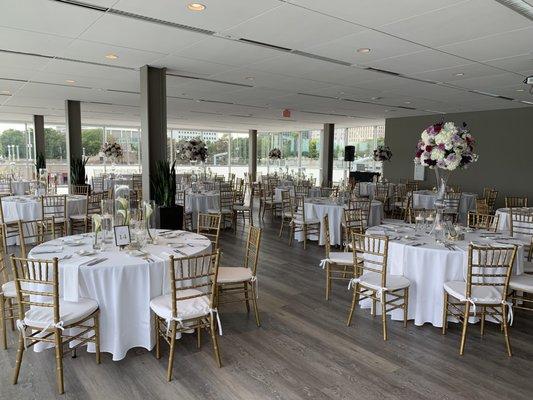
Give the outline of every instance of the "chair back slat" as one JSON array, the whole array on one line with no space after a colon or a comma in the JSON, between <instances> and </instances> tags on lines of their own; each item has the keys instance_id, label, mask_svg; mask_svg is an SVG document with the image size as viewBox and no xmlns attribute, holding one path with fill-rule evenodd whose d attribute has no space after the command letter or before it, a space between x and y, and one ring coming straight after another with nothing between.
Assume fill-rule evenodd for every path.
<instances>
[{"instance_id":1,"label":"chair back slat","mask_svg":"<svg viewBox=\"0 0 533 400\"><path fill-rule=\"evenodd\" d=\"M211 214L199 213L197 223L197 233L205 236L209 238L212 244L214 250L218 250L219 246L219 240L221 223L221 219L222 219L220 214Z\"/></svg>"},{"instance_id":2,"label":"chair back slat","mask_svg":"<svg viewBox=\"0 0 533 400\"><path fill-rule=\"evenodd\" d=\"M389 240L387 236L370 235L366 234L352 233L352 250L354 253L354 259L355 263L358 267L356 270L356 278L367 272L372 272L380 275L381 283L381 287L386 288L387 279L388 244Z\"/></svg>"},{"instance_id":3,"label":"chair back slat","mask_svg":"<svg viewBox=\"0 0 533 400\"><path fill-rule=\"evenodd\" d=\"M488 230L492 232L496 232L498 228L499 224L500 215L483 214L470 211L468 214L468 227L478 229L484 229Z\"/></svg>"},{"instance_id":4,"label":"chair back slat","mask_svg":"<svg viewBox=\"0 0 533 400\"><path fill-rule=\"evenodd\" d=\"M262 229L258 227L251 226L249 230L248 235L246 251L244 259L244 268L250 268L253 276L256 275L259 253L261 239L262 233Z\"/></svg>"}]
</instances>

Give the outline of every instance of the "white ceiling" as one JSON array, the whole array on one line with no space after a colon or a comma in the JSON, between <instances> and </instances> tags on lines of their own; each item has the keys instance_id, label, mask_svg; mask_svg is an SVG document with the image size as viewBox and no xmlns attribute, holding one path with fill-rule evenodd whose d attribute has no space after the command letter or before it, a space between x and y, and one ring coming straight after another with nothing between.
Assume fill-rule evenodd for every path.
<instances>
[{"instance_id":1,"label":"white ceiling","mask_svg":"<svg viewBox=\"0 0 533 400\"><path fill-rule=\"evenodd\" d=\"M491 0L199 0L208 7L202 12L188 12L185 0L85 0L86 7L50 0L0 0L0 120L30 121L33 114L44 114L47 122L60 123L64 120L64 99L82 100L83 123L139 126L139 68L148 65L167 67L168 122L170 127L198 128L243 131L251 128L263 130L316 129L326 122L350 126L378 123L389 117L533 106L533 97L522 82L526 76L533 75L533 21ZM290 49L284 50L242 42L240 37ZM210 34L180 28L178 24L214 32ZM282 118L281 111L286 108L292 110L292 118ZM378 72L367 67L395 72L399 77ZM104 58L109 52L118 55L117 61ZM355 52L359 48L372 48L368 54ZM483 93L505 96L514 100L491 97Z\"/></svg>"}]
</instances>

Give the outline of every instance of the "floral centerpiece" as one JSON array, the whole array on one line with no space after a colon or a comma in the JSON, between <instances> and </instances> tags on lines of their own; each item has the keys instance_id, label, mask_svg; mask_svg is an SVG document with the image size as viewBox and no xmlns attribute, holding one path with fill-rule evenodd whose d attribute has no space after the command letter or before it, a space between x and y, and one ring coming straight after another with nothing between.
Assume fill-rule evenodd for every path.
<instances>
[{"instance_id":1,"label":"floral centerpiece","mask_svg":"<svg viewBox=\"0 0 533 400\"><path fill-rule=\"evenodd\" d=\"M105 142L102 147L101 151L107 159L110 159L115 161L123 157L123 151L119 143L113 142Z\"/></svg>"},{"instance_id":2,"label":"floral centerpiece","mask_svg":"<svg viewBox=\"0 0 533 400\"><path fill-rule=\"evenodd\" d=\"M380 145L373 152L373 157L374 161L382 161L380 162L389 161L392 157L392 152L388 146Z\"/></svg>"},{"instance_id":3,"label":"floral centerpiece","mask_svg":"<svg viewBox=\"0 0 533 400\"><path fill-rule=\"evenodd\" d=\"M206 144L202 140L198 139L192 139L179 144L177 150L177 154L179 158L193 162L202 161L200 162L205 162L208 154Z\"/></svg>"},{"instance_id":4,"label":"floral centerpiece","mask_svg":"<svg viewBox=\"0 0 533 400\"><path fill-rule=\"evenodd\" d=\"M270 151L268 157L271 159L281 159L281 151L279 148L275 148L271 150Z\"/></svg>"}]
</instances>

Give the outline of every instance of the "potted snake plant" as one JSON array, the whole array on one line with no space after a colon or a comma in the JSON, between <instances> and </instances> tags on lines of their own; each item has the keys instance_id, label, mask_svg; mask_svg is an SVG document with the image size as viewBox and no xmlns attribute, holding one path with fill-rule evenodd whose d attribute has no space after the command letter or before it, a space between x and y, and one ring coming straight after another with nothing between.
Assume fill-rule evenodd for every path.
<instances>
[{"instance_id":1,"label":"potted snake plant","mask_svg":"<svg viewBox=\"0 0 533 400\"><path fill-rule=\"evenodd\" d=\"M89 158L72 158L70 165L70 184L74 186L90 186L86 182L87 178L86 177L86 172L85 167Z\"/></svg>"},{"instance_id":2,"label":"potted snake plant","mask_svg":"<svg viewBox=\"0 0 533 400\"><path fill-rule=\"evenodd\" d=\"M157 161L155 170L150 177L151 188L156 206L156 223L158 228L175 230L182 229L183 225L183 217L184 211L182 206L176 204L176 181L175 162L171 163L165 159L161 161Z\"/></svg>"}]
</instances>

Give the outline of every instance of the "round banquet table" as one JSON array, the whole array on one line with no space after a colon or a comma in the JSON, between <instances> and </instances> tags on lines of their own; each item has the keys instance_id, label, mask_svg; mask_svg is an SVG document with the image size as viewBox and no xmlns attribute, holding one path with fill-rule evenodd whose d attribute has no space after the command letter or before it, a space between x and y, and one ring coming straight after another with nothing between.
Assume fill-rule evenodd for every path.
<instances>
[{"instance_id":1,"label":"round banquet table","mask_svg":"<svg viewBox=\"0 0 533 400\"><path fill-rule=\"evenodd\" d=\"M454 250L450 250L443 245L436 242L434 238L422 230L415 231L414 225L387 219L383 225L372 227L367 230L367 234L385 235L389 236L387 274L402 275L409 279L411 283L409 291L408 319L414 320L414 324L418 326L429 323L436 327L442 327L443 297L443 286L446 281L465 281L467 265L467 251L469 243L489 245L506 245L515 244L519 246L512 274L519 275L523 273L523 247L520 242L503 234L495 234L482 230L474 231L465 233L465 240L453 242ZM390 313L393 320L403 320L403 310L399 309ZM363 301L361 307L370 307L370 301Z\"/></svg>"},{"instance_id":2,"label":"round banquet table","mask_svg":"<svg viewBox=\"0 0 533 400\"><path fill-rule=\"evenodd\" d=\"M188 190L185 197L186 201L185 208L186 212L193 212L193 227L196 228L198 213L203 213L210 209L219 209L219 191L203 191L195 193L190 190Z\"/></svg>"},{"instance_id":3,"label":"round banquet table","mask_svg":"<svg viewBox=\"0 0 533 400\"><path fill-rule=\"evenodd\" d=\"M495 215L499 216L498 229L501 232L509 233L510 231L510 209L508 208L501 208L496 210ZM523 207L521 208L516 208L517 210L524 211L532 212L533 214L533 207Z\"/></svg>"},{"instance_id":4,"label":"round banquet table","mask_svg":"<svg viewBox=\"0 0 533 400\"><path fill-rule=\"evenodd\" d=\"M342 240L341 225L344 212L347 206L337 204L336 199L319 197L315 198L305 198L305 214L306 220L316 219L320 219L320 239L314 235L309 235L309 240L318 240L320 245L324 245L324 240L325 236L324 232L323 219L326 214L328 214L330 238L331 245L342 245ZM381 202L372 200L370 208L368 226L380 225L383 218L383 206ZM299 232L295 234L295 239L299 241L303 241L303 233Z\"/></svg>"},{"instance_id":5,"label":"round banquet table","mask_svg":"<svg viewBox=\"0 0 533 400\"><path fill-rule=\"evenodd\" d=\"M460 199L459 211L458 218L458 222L466 224L468 216L468 211L476 211L476 202L477 194L463 192ZM433 209L435 208L434 204L436 199L436 193L430 190L420 190L415 192L414 190L412 199L413 201L413 208L418 208Z\"/></svg>"},{"instance_id":6,"label":"round banquet table","mask_svg":"<svg viewBox=\"0 0 533 400\"><path fill-rule=\"evenodd\" d=\"M2 209L5 222L17 221L18 220L27 221L41 219L42 217L41 201L38 196L28 195L22 196L7 196L2 198ZM67 195L67 216L79 214L85 214L86 202L86 196L80 195ZM12 237L8 239L8 245L16 244L17 238Z\"/></svg>"},{"instance_id":7,"label":"round banquet table","mask_svg":"<svg viewBox=\"0 0 533 400\"><path fill-rule=\"evenodd\" d=\"M92 249L93 234L71 236L67 239L82 239L83 245L69 246L64 238L50 241L31 249L28 258L45 259L59 258L60 296L66 301L76 301L80 298L90 298L98 301L100 312L100 351L111 353L114 361L122 360L130 348L141 347L151 350L155 344L153 336L153 320L149 303L152 298L169 293L168 260L171 253L175 256L208 254L211 250L211 243L205 236L183 231L174 231L165 239L158 235L159 231L153 230L153 236L157 238L157 244L147 245L144 250L154 261L148 260L141 256L132 255L126 250L121 251L113 244L108 244L107 248L91 256L78 255L79 251ZM79 265L105 256L105 260L92 266ZM89 344L88 351L94 351L94 344ZM45 346L36 347L36 351L41 351ZM72 258L64 258L72 254Z\"/></svg>"}]
</instances>

